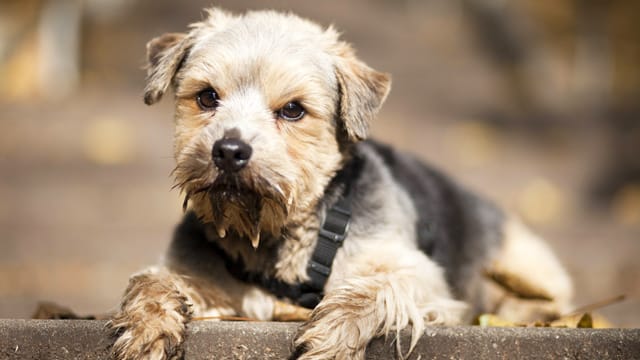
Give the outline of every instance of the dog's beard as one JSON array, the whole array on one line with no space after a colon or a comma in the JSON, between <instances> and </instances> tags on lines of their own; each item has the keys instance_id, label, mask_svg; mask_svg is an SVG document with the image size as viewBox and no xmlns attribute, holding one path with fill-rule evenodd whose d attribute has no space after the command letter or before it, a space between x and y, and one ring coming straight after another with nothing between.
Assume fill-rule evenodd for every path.
<instances>
[{"instance_id":1,"label":"dog's beard","mask_svg":"<svg viewBox=\"0 0 640 360\"><path fill-rule=\"evenodd\" d=\"M187 200L195 195L203 196L199 201L209 201L211 212L210 216L200 214L204 221L210 220L221 238L225 238L231 229L242 237L248 238L254 248L258 247L262 233L266 232L276 237L280 236L281 231L285 224L289 211L288 190L277 184L272 183L260 176L251 176L247 174L222 174L218 175L214 182L210 185L187 194Z\"/></svg>"}]
</instances>

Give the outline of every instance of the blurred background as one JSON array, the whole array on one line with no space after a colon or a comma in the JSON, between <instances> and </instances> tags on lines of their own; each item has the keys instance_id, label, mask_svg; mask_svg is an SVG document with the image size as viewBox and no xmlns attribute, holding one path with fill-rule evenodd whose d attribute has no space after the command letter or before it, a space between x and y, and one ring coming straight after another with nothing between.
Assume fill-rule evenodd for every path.
<instances>
[{"instance_id":1,"label":"blurred background","mask_svg":"<svg viewBox=\"0 0 640 360\"><path fill-rule=\"evenodd\" d=\"M615 325L640 327L640 2L633 0L374 0L276 1L226 0L215 3L233 11L270 8L289 10L340 29L368 64L393 75L394 87L372 130L375 137L412 152L449 173L466 186L484 194L515 213L551 243L575 279L578 306L626 293L628 300L601 310ZM202 18L202 8L211 5L211 0L1 0L0 5L0 318L30 318L39 300L55 301L83 314L114 310L131 273L159 260L181 215L180 193L171 190L172 97L151 108L143 105L145 42L165 32L185 31L187 24Z\"/></svg>"}]
</instances>

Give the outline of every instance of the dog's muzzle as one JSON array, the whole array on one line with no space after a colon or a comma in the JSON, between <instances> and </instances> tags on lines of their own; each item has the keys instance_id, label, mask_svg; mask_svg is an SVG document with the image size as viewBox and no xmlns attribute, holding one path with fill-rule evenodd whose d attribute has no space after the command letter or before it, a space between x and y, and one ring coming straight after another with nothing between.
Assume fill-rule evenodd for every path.
<instances>
[{"instance_id":1,"label":"dog's muzzle","mask_svg":"<svg viewBox=\"0 0 640 360\"><path fill-rule=\"evenodd\" d=\"M252 148L250 145L239 139L231 138L225 138L215 142L212 149L212 155L213 161L217 168L221 171L230 173L237 172L246 166L252 154Z\"/></svg>"}]
</instances>

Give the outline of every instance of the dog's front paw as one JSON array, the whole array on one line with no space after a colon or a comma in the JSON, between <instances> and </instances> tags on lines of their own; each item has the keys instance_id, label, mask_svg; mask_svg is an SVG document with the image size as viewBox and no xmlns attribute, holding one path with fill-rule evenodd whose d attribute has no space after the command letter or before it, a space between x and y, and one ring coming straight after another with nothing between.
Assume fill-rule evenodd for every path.
<instances>
[{"instance_id":1,"label":"dog's front paw","mask_svg":"<svg viewBox=\"0 0 640 360\"><path fill-rule=\"evenodd\" d=\"M122 334L114 344L113 353L113 358L119 360L140 360L138 359L158 360L181 359L183 354L180 346L183 340L183 334L178 332L173 334L161 331L139 331L135 329L129 329Z\"/></svg>"},{"instance_id":2,"label":"dog's front paw","mask_svg":"<svg viewBox=\"0 0 640 360\"><path fill-rule=\"evenodd\" d=\"M132 277L125 293L120 312L109 321L108 326L116 337L112 349L113 358L120 360L134 360L143 359L164 360L181 358L182 354L181 346L185 337L186 325L191 317L191 307L185 295L178 290L177 283L178 279L170 274L156 271L150 271Z\"/></svg>"},{"instance_id":3,"label":"dog's front paw","mask_svg":"<svg viewBox=\"0 0 640 360\"><path fill-rule=\"evenodd\" d=\"M319 329L308 329L297 337L294 343L294 349L288 360L331 360L340 359L363 360L366 347L366 342L359 343L357 339L351 334L331 334L331 331L322 331Z\"/></svg>"},{"instance_id":4,"label":"dog's front paw","mask_svg":"<svg viewBox=\"0 0 640 360\"><path fill-rule=\"evenodd\" d=\"M115 316L108 324L116 338L112 350L113 358L119 360L132 360L147 359L151 360L180 359L182 355L181 345L184 341L186 326L189 316L188 306L182 304L173 309L163 309L160 303L148 303L139 311L123 311Z\"/></svg>"},{"instance_id":5,"label":"dog's front paw","mask_svg":"<svg viewBox=\"0 0 640 360\"><path fill-rule=\"evenodd\" d=\"M315 309L310 320L300 328L294 342L295 349L288 360L297 360L364 359L365 349L370 339L375 336L376 330L366 316L370 304L365 302L361 304L354 304L325 301Z\"/></svg>"}]
</instances>

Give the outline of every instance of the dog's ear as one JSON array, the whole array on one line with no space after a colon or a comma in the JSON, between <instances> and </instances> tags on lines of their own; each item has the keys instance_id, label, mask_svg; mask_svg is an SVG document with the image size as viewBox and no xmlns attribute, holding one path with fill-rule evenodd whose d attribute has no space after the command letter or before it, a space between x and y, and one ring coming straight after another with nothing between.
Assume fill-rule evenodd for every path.
<instances>
[{"instance_id":1,"label":"dog's ear","mask_svg":"<svg viewBox=\"0 0 640 360\"><path fill-rule=\"evenodd\" d=\"M390 89L391 79L389 75L374 70L358 59L350 45L340 41L336 50L336 63L335 68L340 94L338 111L348 139L354 142L365 139L368 135L370 121L374 118L385 99Z\"/></svg>"},{"instance_id":2,"label":"dog's ear","mask_svg":"<svg viewBox=\"0 0 640 360\"><path fill-rule=\"evenodd\" d=\"M207 16L205 20L190 25L190 29L189 33L168 33L153 39L147 45L147 80L144 98L146 104L150 105L155 103L160 100L174 79L176 74L187 57L196 39L202 31L210 31L224 27L233 18L232 14L218 8L205 9Z\"/></svg>"},{"instance_id":3,"label":"dog's ear","mask_svg":"<svg viewBox=\"0 0 640 360\"><path fill-rule=\"evenodd\" d=\"M164 52L166 50L172 47L185 38L186 34L184 33L167 33L163 35L155 38L148 42L146 46L147 52L147 60L150 66L156 66L161 58L161 56Z\"/></svg>"},{"instance_id":4,"label":"dog's ear","mask_svg":"<svg viewBox=\"0 0 640 360\"><path fill-rule=\"evenodd\" d=\"M181 33L168 33L153 39L147 43L147 81L145 89L144 100L146 104L150 105L155 103L160 100L172 81L175 75L186 56L191 45L187 34Z\"/></svg>"}]
</instances>

